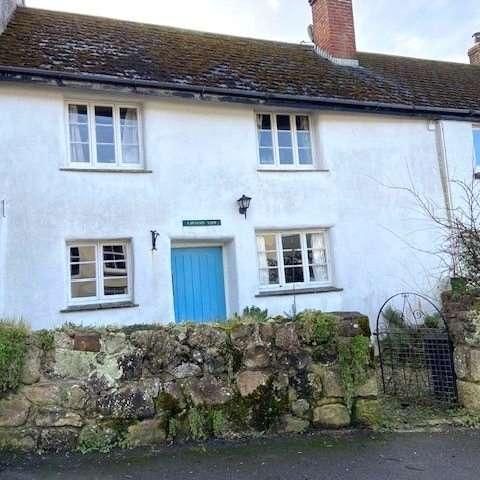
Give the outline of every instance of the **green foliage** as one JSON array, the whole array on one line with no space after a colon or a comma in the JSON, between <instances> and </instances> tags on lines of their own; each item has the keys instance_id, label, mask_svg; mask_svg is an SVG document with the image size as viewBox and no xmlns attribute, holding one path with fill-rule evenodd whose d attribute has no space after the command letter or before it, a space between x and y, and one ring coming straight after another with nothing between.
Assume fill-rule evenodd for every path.
<instances>
[{"instance_id":1,"label":"green foliage","mask_svg":"<svg viewBox=\"0 0 480 480\"><path fill-rule=\"evenodd\" d=\"M227 427L227 419L223 410L219 409L217 410L213 410L211 413L212 430L213 436L217 438L221 438L225 435Z\"/></svg>"},{"instance_id":2,"label":"green foliage","mask_svg":"<svg viewBox=\"0 0 480 480\"><path fill-rule=\"evenodd\" d=\"M256 392L252 394L249 398L252 408L252 425L255 430L261 432L267 431L276 425L282 415L288 410L289 404L287 394L276 389L271 381L264 386L259 387Z\"/></svg>"},{"instance_id":3,"label":"green foliage","mask_svg":"<svg viewBox=\"0 0 480 480\"><path fill-rule=\"evenodd\" d=\"M242 315L244 319L249 319L255 322L256 322L260 323L265 322L269 319L268 315L268 311L267 309L263 310L258 307L254 306L250 306L245 308Z\"/></svg>"},{"instance_id":4,"label":"green foliage","mask_svg":"<svg viewBox=\"0 0 480 480\"><path fill-rule=\"evenodd\" d=\"M302 331L304 339L306 343L315 346L323 346L329 344L336 339L337 329L337 320L334 315L328 314L313 310L306 310L301 313L297 317L302 326Z\"/></svg>"},{"instance_id":5,"label":"green foliage","mask_svg":"<svg viewBox=\"0 0 480 480\"><path fill-rule=\"evenodd\" d=\"M55 346L54 337L54 333L51 331L46 330L42 330L36 333L39 343L40 348L45 352L48 352L54 350L54 344Z\"/></svg>"},{"instance_id":6,"label":"green foliage","mask_svg":"<svg viewBox=\"0 0 480 480\"><path fill-rule=\"evenodd\" d=\"M156 401L156 411L165 413L169 416L174 416L182 411L178 401L170 394L165 392L161 392L158 397Z\"/></svg>"},{"instance_id":7,"label":"green foliage","mask_svg":"<svg viewBox=\"0 0 480 480\"><path fill-rule=\"evenodd\" d=\"M442 321L441 316L438 312L434 314L426 315L424 319L424 327L432 329L436 329L440 328L441 324Z\"/></svg>"},{"instance_id":8,"label":"green foliage","mask_svg":"<svg viewBox=\"0 0 480 480\"><path fill-rule=\"evenodd\" d=\"M368 372L370 364L370 354L371 350L369 337L356 336L350 339L346 339L338 343L338 359L339 363L341 380L345 391L345 400L349 409L351 409L356 388L364 384L368 378Z\"/></svg>"},{"instance_id":9,"label":"green foliage","mask_svg":"<svg viewBox=\"0 0 480 480\"><path fill-rule=\"evenodd\" d=\"M0 321L0 392L5 392L11 390L15 390L19 385L25 361L25 356L27 349L27 344L26 344L28 332L27 327L21 322Z\"/></svg>"},{"instance_id":10,"label":"green foliage","mask_svg":"<svg viewBox=\"0 0 480 480\"><path fill-rule=\"evenodd\" d=\"M103 428L95 426L87 426L80 432L78 450L83 454L96 452L103 453L110 453L119 443L118 433L114 429L108 428Z\"/></svg>"}]
</instances>

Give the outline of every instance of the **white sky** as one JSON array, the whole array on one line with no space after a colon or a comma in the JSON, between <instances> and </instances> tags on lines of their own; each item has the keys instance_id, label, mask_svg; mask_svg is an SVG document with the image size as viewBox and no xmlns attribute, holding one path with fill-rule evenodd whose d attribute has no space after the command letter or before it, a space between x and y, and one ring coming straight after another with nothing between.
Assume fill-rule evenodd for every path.
<instances>
[{"instance_id":1,"label":"white sky","mask_svg":"<svg viewBox=\"0 0 480 480\"><path fill-rule=\"evenodd\" d=\"M297 42L307 40L306 27L311 21L311 11L307 0L95 0L26 0L27 6L84 13L209 31ZM473 43L471 36L476 31L480 31L480 0L404 0L400 2L392 0L354 0L358 49L364 51L379 52L444 60L467 61L466 52Z\"/></svg>"}]
</instances>

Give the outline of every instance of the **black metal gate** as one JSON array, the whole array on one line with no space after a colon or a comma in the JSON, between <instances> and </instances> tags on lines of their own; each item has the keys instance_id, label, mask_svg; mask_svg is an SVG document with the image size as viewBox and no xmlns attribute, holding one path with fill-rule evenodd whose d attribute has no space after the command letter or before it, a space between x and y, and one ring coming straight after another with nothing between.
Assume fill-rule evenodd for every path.
<instances>
[{"instance_id":1,"label":"black metal gate","mask_svg":"<svg viewBox=\"0 0 480 480\"><path fill-rule=\"evenodd\" d=\"M413 293L399 293L388 299L381 308L377 317L376 334L384 394L398 397L403 402L430 405L440 404L453 406L457 400L456 380L453 362L453 349L446 323L440 310L425 296Z\"/></svg>"}]
</instances>

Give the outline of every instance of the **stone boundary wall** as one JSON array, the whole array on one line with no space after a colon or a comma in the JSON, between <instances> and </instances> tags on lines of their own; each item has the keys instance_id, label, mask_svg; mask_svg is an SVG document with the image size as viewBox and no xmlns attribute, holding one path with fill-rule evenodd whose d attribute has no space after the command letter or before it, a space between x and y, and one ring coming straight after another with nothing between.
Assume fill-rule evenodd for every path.
<instances>
[{"instance_id":1,"label":"stone boundary wall","mask_svg":"<svg viewBox=\"0 0 480 480\"><path fill-rule=\"evenodd\" d=\"M480 295L445 292L442 296L443 311L454 346L454 361L457 380L458 397L460 405L470 411L480 411Z\"/></svg>"},{"instance_id":2,"label":"stone boundary wall","mask_svg":"<svg viewBox=\"0 0 480 480\"><path fill-rule=\"evenodd\" d=\"M164 444L171 441L202 440L212 437L233 438L264 433L303 432L311 428L340 428L350 426L352 422L367 423L377 408L377 387L375 374L370 363L363 385L358 385L348 399L337 353L330 346L313 345L301 324L283 319L221 326L191 325L92 330L71 327L49 332L52 343L46 347L45 334L32 333L28 339L28 348L21 386L14 392L0 394L0 448L47 452L82 451L107 451L115 446L134 447ZM339 340L360 336L369 337L368 318L349 314L338 318Z\"/></svg>"}]
</instances>

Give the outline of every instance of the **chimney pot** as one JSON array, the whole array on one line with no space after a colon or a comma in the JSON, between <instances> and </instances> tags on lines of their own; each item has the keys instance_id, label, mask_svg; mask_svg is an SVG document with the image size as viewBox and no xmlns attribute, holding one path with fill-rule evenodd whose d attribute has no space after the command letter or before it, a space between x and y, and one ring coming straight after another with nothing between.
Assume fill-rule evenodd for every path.
<instances>
[{"instance_id":1,"label":"chimney pot","mask_svg":"<svg viewBox=\"0 0 480 480\"><path fill-rule=\"evenodd\" d=\"M355 37L354 18L353 13L352 0L308 0L312 9L313 21L312 29L313 37L313 41L319 53L337 63L349 65L358 65Z\"/></svg>"}]
</instances>

